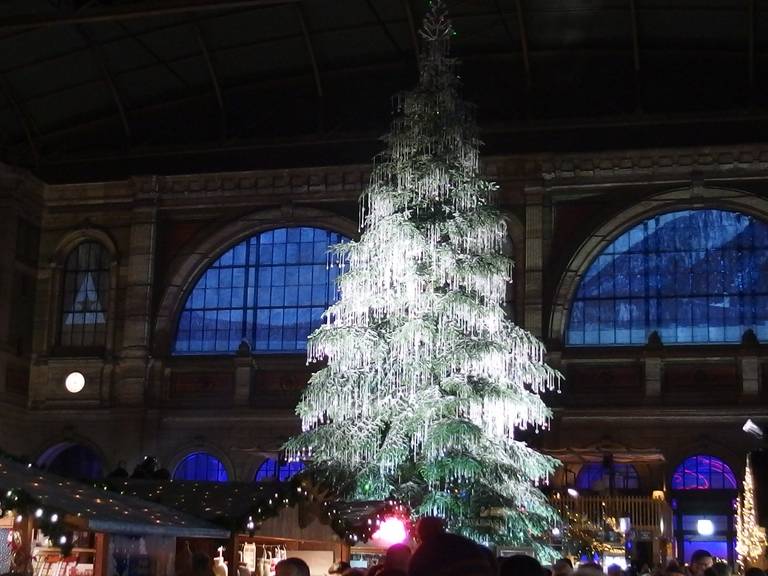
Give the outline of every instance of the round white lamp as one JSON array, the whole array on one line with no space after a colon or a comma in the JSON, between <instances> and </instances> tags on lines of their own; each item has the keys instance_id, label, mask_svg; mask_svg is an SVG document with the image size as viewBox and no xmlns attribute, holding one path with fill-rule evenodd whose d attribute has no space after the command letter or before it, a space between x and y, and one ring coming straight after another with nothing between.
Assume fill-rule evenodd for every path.
<instances>
[{"instance_id":1,"label":"round white lamp","mask_svg":"<svg viewBox=\"0 0 768 576\"><path fill-rule=\"evenodd\" d=\"M699 535L706 536L710 536L714 534L714 525L712 520L706 519L701 519L697 521L697 531Z\"/></svg>"},{"instance_id":2,"label":"round white lamp","mask_svg":"<svg viewBox=\"0 0 768 576\"><path fill-rule=\"evenodd\" d=\"M85 378L83 374L79 372L72 372L66 376L65 381L65 386L67 390L71 393L75 394L81 392L85 385Z\"/></svg>"}]
</instances>

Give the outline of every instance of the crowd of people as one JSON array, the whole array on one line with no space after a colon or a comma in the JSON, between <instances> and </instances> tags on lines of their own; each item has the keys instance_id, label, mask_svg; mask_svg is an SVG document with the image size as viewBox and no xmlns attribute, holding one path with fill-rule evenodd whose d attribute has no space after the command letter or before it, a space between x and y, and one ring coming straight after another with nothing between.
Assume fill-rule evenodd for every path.
<instances>
[{"instance_id":1,"label":"crowd of people","mask_svg":"<svg viewBox=\"0 0 768 576\"><path fill-rule=\"evenodd\" d=\"M562 558L550 566L542 566L535 558L525 555L516 555L498 559L489 549L461 536L446 532L438 518L422 518L416 526L416 538L417 546L413 551L406 544L396 544L388 549L382 563L374 565L366 570L351 567L348 562L339 562L330 567L327 573L331 576L733 576L729 565L715 560L710 553L704 550L698 550L692 555L689 565L682 565L673 560L664 567L652 571L646 566L624 570L620 565L612 564L605 569L597 563L582 563L575 568L569 559ZM287 558L276 565L276 576L310 576L309 566L300 558ZM751 568L745 571L745 576L768 576L758 568Z\"/></svg>"}]
</instances>

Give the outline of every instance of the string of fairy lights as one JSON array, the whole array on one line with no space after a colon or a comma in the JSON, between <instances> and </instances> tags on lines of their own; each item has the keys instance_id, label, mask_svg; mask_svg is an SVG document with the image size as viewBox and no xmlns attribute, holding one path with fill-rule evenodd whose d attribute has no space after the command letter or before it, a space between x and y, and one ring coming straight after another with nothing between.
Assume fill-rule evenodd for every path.
<instances>
[{"instance_id":1,"label":"string of fairy lights","mask_svg":"<svg viewBox=\"0 0 768 576\"><path fill-rule=\"evenodd\" d=\"M63 521L66 517L66 512L57 508L40 504L38 500L34 498L25 491L20 489L11 489L0 495L0 517L11 515L14 519L14 530L22 529L22 523L28 519L32 518L34 527L38 529L67 555L73 544L72 532Z\"/></svg>"},{"instance_id":2,"label":"string of fairy lights","mask_svg":"<svg viewBox=\"0 0 768 576\"><path fill-rule=\"evenodd\" d=\"M351 545L370 540L385 521L396 517L407 527L411 521L410 510L401 503L394 501L349 504L342 501L327 483L318 480L305 471L284 482L258 486L179 481L174 481L161 475L154 477L154 482L132 482L123 477L91 482L90 486L108 494L95 500L102 504L109 499L109 494L134 496L172 509L184 511L237 533L254 535L266 520L276 516L285 508L300 505L311 507L321 523L327 524L340 538ZM38 530L67 556L73 547L73 522L79 525L74 516L81 516L80 510L64 510L50 504L48 498L38 499L23 488L12 488L0 494L0 517L13 516L14 530L17 534L30 525ZM40 473L39 467L10 455L0 453L0 458ZM232 506L233 496L239 492L248 493L249 500L245 506ZM87 497L83 494L82 510L92 512ZM78 493L87 489L85 483L71 488ZM231 506L221 505L216 510L215 497ZM36 479L31 486L39 486ZM142 492L141 486L150 488ZM73 482L63 480L67 485Z\"/></svg>"},{"instance_id":3,"label":"string of fairy lights","mask_svg":"<svg viewBox=\"0 0 768 576\"><path fill-rule=\"evenodd\" d=\"M347 503L326 483L312 476L308 470L293 476L288 482L238 485L217 483L167 480L149 483L135 483L125 479L101 482L99 485L121 493L141 498L192 514L215 523L233 532L254 535L265 521L278 515L283 509L296 506L309 506L322 523L328 525L338 537L351 545L370 540L386 519L397 518L407 527L411 522L410 508L400 502L391 500L362 503Z\"/></svg>"}]
</instances>

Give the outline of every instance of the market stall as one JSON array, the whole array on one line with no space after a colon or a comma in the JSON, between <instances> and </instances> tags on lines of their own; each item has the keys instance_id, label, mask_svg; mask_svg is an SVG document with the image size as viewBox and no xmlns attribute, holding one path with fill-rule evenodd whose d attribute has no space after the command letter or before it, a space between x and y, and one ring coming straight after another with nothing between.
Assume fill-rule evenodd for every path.
<instances>
[{"instance_id":1,"label":"market stall","mask_svg":"<svg viewBox=\"0 0 768 576\"><path fill-rule=\"evenodd\" d=\"M286 483L231 483L128 480L117 483L116 488L128 494L178 509L229 529L233 535L223 551L230 576L269 576L274 574L274 566L281 558L300 557L308 563L312 575L324 576L332 563L363 555L378 558L387 547L383 541L372 538L387 517L397 512L404 516L404 509L391 502L341 503L314 491L302 478ZM209 551L219 544L200 541L196 544ZM354 548L363 542L371 542L363 548Z\"/></svg>"},{"instance_id":2,"label":"market stall","mask_svg":"<svg viewBox=\"0 0 768 576\"><path fill-rule=\"evenodd\" d=\"M229 538L229 532L185 513L160 505L63 478L6 458L0 458L0 529L5 536L10 554L6 558L0 557L0 570L42 576L172 576L175 572L176 538Z\"/></svg>"}]
</instances>

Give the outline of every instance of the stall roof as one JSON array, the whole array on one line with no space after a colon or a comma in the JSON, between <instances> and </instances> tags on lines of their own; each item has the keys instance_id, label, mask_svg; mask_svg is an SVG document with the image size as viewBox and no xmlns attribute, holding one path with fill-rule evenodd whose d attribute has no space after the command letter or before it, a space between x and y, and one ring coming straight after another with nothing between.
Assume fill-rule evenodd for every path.
<instances>
[{"instance_id":1,"label":"stall roof","mask_svg":"<svg viewBox=\"0 0 768 576\"><path fill-rule=\"evenodd\" d=\"M6 459L0 459L0 490L23 490L43 508L48 507L81 518L90 530L115 534L158 534L181 537L228 538L229 532L185 513L133 497L97 488Z\"/></svg>"},{"instance_id":2,"label":"stall roof","mask_svg":"<svg viewBox=\"0 0 768 576\"><path fill-rule=\"evenodd\" d=\"M209 521L221 523L230 523L247 515L248 510L258 505L271 495L276 498L284 496L283 486L272 484L242 483L232 482L221 483L217 482L179 481L168 480L111 480L111 485L121 493L170 507Z\"/></svg>"},{"instance_id":3,"label":"stall roof","mask_svg":"<svg viewBox=\"0 0 768 576\"><path fill-rule=\"evenodd\" d=\"M209 521L228 524L243 519L251 510L272 500L281 502L287 499L288 493L295 489L291 484L269 483L205 482L183 481L131 480L113 481L112 485L121 492L177 509ZM334 501L330 501L335 512L350 526L358 526L366 524L367 520L385 507L386 503L381 501L353 502Z\"/></svg>"}]
</instances>

